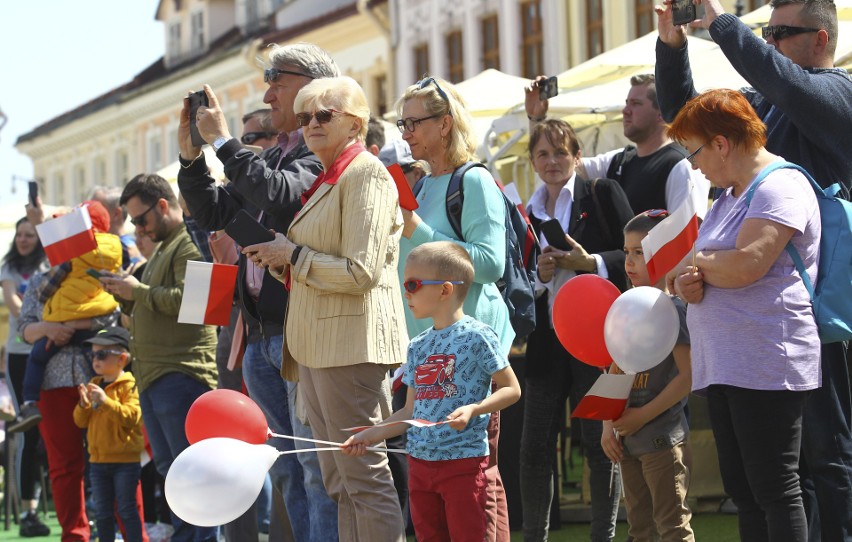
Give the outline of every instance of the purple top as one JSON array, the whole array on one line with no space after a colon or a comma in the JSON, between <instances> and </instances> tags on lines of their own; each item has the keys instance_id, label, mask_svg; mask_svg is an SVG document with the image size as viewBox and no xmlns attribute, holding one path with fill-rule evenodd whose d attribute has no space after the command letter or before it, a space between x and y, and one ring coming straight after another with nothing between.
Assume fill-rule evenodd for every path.
<instances>
[{"instance_id":1,"label":"purple top","mask_svg":"<svg viewBox=\"0 0 852 542\"><path fill-rule=\"evenodd\" d=\"M820 343L808 293L789 255L783 251L765 275L750 285L740 288L719 288L705 284L703 301L689 306L687 316L692 348L692 387L695 392L713 384L722 384L751 389L768 390L809 390L820 386ZM744 220L748 218L766 219L796 229L791 241L802 258L811 280L815 283L821 230L819 210L813 190L803 175L791 168L771 172L755 192L749 208L743 198L733 196L730 188L714 203L701 226L696 244L697 250L733 250Z\"/></svg>"}]
</instances>

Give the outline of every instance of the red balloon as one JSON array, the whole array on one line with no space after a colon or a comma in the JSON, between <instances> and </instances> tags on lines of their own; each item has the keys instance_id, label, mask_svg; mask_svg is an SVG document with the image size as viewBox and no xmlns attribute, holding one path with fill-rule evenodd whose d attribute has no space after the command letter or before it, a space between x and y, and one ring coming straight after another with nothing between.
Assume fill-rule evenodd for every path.
<instances>
[{"instance_id":1,"label":"red balloon","mask_svg":"<svg viewBox=\"0 0 852 542\"><path fill-rule=\"evenodd\" d=\"M185 430L188 441L192 444L209 438L222 437L237 439L252 444L263 444L268 440L269 430L266 418L257 404L244 394L229 389L217 389L205 393L196 399L187 413L185 424Z\"/></svg>"},{"instance_id":2,"label":"red balloon","mask_svg":"<svg viewBox=\"0 0 852 542\"><path fill-rule=\"evenodd\" d=\"M553 309L553 326L559 340L569 353L582 362L597 367L606 367L613 361L607 349L604 334L604 323L610 307L620 295L618 288L609 281L593 274L584 274L572 278L559 289L554 300Z\"/></svg>"}]
</instances>

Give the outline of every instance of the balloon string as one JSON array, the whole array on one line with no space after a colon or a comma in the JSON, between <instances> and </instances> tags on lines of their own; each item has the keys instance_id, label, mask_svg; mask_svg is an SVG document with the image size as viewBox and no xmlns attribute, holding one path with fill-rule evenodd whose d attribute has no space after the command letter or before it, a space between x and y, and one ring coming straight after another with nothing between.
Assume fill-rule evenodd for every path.
<instances>
[{"instance_id":1,"label":"balloon string","mask_svg":"<svg viewBox=\"0 0 852 542\"><path fill-rule=\"evenodd\" d=\"M338 451L341 449L338 447L321 447L323 448L299 449L279 452L279 456L282 455L293 454L305 452L331 451Z\"/></svg>"},{"instance_id":2,"label":"balloon string","mask_svg":"<svg viewBox=\"0 0 852 542\"><path fill-rule=\"evenodd\" d=\"M342 443L299 437L291 435L279 434L270 432L269 436L274 437L285 438L295 440L335 446L337 448L329 448L315 449L318 450L338 450L342 447ZM407 454L406 450L395 449L391 449L384 447L367 447L367 451L375 451L382 452ZM313 450L297 450L300 451L315 451ZM294 453L292 452L284 452L287 453Z\"/></svg>"}]
</instances>

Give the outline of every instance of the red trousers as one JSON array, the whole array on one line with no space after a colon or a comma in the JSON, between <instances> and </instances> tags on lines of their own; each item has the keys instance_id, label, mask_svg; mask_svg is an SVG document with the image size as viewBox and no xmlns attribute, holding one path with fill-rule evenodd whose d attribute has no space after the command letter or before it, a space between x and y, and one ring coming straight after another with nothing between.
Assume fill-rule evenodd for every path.
<instances>
[{"instance_id":1,"label":"red trousers","mask_svg":"<svg viewBox=\"0 0 852 542\"><path fill-rule=\"evenodd\" d=\"M418 542L481 542L485 539L487 518L485 510L487 498L487 482L485 472L489 457L479 457L440 461L426 461L409 456L409 490L411 514Z\"/></svg>"},{"instance_id":2,"label":"red trousers","mask_svg":"<svg viewBox=\"0 0 852 542\"><path fill-rule=\"evenodd\" d=\"M39 426L40 432L46 449L55 510L62 530L61 542L88 542L90 534L85 508L84 485L84 476L85 462L83 432L73 422L73 410L79 398L76 388L67 387L41 391L41 397L38 405L43 418ZM140 484L137 488L137 507L143 522L143 541L148 542L147 534L144 529L144 519Z\"/></svg>"}]
</instances>

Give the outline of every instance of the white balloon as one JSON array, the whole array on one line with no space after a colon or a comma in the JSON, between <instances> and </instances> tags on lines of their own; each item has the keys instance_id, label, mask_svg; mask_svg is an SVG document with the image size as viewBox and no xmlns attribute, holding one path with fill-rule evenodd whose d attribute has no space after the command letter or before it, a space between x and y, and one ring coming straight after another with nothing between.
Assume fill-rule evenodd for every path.
<instances>
[{"instance_id":1,"label":"white balloon","mask_svg":"<svg viewBox=\"0 0 852 542\"><path fill-rule=\"evenodd\" d=\"M266 444L250 444L239 440L227 438L211 438L195 443L179 454L170 467L165 482L165 496L173 512L184 521L197 526L218 526L234 520L246 512L259 495L267 473L278 457L280 451Z\"/></svg>"},{"instance_id":2,"label":"white balloon","mask_svg":"<svg viewBox=\"0 0 852 542\"><path fill-rule=\"evenodd\" d=\"M649 370L659 364L672 352L679 334L680 325L676 307L668 294L654 287L643 286L634 288L620 295L610 308L605 319L604 330L605 344L614 361L625 373L637 373Z\"/></svg>"}]
</instances>

